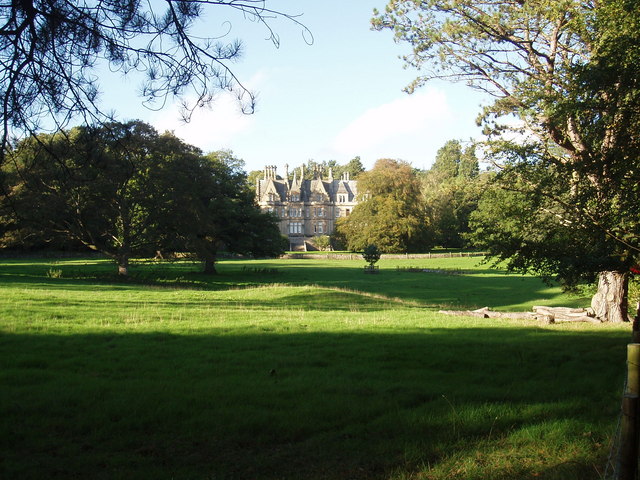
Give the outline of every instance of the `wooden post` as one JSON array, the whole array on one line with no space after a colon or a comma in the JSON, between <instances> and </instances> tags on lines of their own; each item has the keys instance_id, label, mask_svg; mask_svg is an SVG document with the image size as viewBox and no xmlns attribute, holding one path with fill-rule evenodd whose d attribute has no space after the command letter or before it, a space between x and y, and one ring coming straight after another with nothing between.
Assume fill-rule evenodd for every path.
<instances>
[{"instance_id":1,"label":"wooden post","mask_svg":"<svg viewBox=\"0 0 640 480\"><path fill-rule=\"evenodd\" d=\"M619 480L635 480L636 476L638 460L638 420L637 416L638 408L638 395L626 393L623 397L622 410L621 441L619 457Z\"/></svg>"},{"instance_id":2,"label":"wooden post","mask_svg":"<svg viewBox=\"0 0 640 480\"><path fill-rule=\"evenodd\" d=\"M621 443L618 461L619 471L619 480L635 480L638 467L638 437L639 431L638 420L638 410L640 391L640 343L632 343L627 345L627 381L626 390L623 397L622 408Z\"/></svg>"},{"instance_id":3,"label":"wooden post","mask_svg":"<svg viewBox=\"0 0 640 480\"><path fill-rule=\"evenodd\" d=\"M640 396L640 343L632 343L627 345L627 382L626 393Z\"/></svg>"},{"instance_id":4,"label":"wooden post","mask_svg":"<svg viewBox=\"0 0 640 480\"><path fill-rule=\"evenodd\" d=\"M635 343L640 343L640 303L639 301L636 305L636 314L633 321L632 336L632 341Z\"/></svg>"}]
</instances>

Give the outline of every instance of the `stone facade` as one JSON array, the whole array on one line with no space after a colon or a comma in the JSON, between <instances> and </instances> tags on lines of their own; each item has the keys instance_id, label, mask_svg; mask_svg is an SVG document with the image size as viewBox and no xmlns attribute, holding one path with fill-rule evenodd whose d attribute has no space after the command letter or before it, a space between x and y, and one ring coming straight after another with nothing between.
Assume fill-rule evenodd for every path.
<instances>
[{"instance_id":1,"label":"stone facade","mask_svg":"<svg viewBox=\"0 0 640 480\"><path fill-rule=\"evenodd\" d=\"M276 166L266 166L263 177L256 182L256 200L262 210L275 213L280 219L280 230L282 234L289 237L292 249L300 248L304 249L306 242L315 236L332 234L336 219L350 214L357 201L357 181L349 179L348 173L340 179L334 179L330 168L326 179L324 179L321 171L314 171L313 180L304 180L304 167L300 167L300 172L294 169L293 178L289 179L288 167L286 165L284 178L277 175Z\"/></svg>"}]
</instances>

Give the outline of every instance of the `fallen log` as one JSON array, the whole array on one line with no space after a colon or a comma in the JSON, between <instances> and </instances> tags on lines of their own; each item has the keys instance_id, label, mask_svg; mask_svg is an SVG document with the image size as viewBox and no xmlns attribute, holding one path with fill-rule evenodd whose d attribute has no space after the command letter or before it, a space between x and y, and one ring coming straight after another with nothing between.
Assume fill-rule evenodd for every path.
<instances>
[{"instance_id":1,"label":"fallen log","mask_svg":"<svg viewBox=\"0 0 640 480\"><path fill-rule=\"evenodd\" d=\"M440 310L439 313L455 316L466 316L482 318L499 318L522 319L533 319L535 314L531 312L502 312L492 311L486 308L472 311L468 310L464 311L452 310Z\"/></svg>"},{"instance_id":2,"label":"fallen log","mask_svg":"<svg viewBox=\"0 0 640 480\"><path fill-rule=\"evenodd\" d=\"M582 316L578 317L559 317L561 318L556 317L552 323L561 323L578 322L601 323L603 322L599 319L594 317L586 316Z\"/></svg>"},{"instance_id":3,"label":"fallen log","mask_svg":"<svg viewBox=\"0 0 640 480\"><path fill-rule=\"evenodd\" d=\"M440 310L439 313L447 315L458 316L464 316L480 318L490 318L523 319L543 321L549 323L580 322L601 323L601 321L593 316L591 309L585 309L562 307L533 306L533 312L499 312L490 310L488 306L475 310Z\"/></svg>"},{"instance_id":4,"label":"fallen log","mask_svg":"<svg viewBox=\"0 0 640 480\"><path fill-rule=\"evenodd\" d=\"M533 309L536 314L552 317L553 322L583 322L600 323L599 319L595 318L593 310L589 308L576 308L560 307L538 306L534 306Z\"/></svg>"},{"instance_id":5,"label":"fallen log","mask_svg":"<svg viewBox=\"0 0 640 480\"><path fill-rule=\"evenodd\" d=\"M483 312L471 311L444 310L441 310L437 313L454 316L468 316L482 318L489 318L487 314Z\"/></svg>"},{"instance_id":6,"label":"fallen log","mask_svg":"<svg viewBox=\"0 0 640 480\"><path fill-rule=\"evenodd\" d=\"M551 311L564 314L586 314L593 313L593 310L590 308L577 308L563 307L541 306L533 306L532 311L543 310Z\"/></svg>"}]
</instances>

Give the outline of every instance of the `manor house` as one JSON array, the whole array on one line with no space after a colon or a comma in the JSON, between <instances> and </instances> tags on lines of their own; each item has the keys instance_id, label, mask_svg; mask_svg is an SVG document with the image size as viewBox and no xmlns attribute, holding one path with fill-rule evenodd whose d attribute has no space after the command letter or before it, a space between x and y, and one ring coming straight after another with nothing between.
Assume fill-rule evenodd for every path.
<instances>
[{"instance_id":1,"label":"manor house","mask_svg":"<svg viewBox=\"0 0 640 480\"><path fill-rule=\"evenodd\" d=\"M257 202L262 210L275 213L280 219L280 230L282 234L288 236L292 250L301 249L306 250L307 243L313 236L328 235L333 232L336 219L349 215L356 204L357 181L349 179L349 173L344 174L341 179L334 179L332 169L329 169L328 176L325 180L320 170L314 171L312 180L304 179L304 165L299 172L295 169L291 178L286 164L284 177L277 176L276 166L267 166L264 170L264 178L258 179L256 187Z\"/></svg>"}]
</instances>

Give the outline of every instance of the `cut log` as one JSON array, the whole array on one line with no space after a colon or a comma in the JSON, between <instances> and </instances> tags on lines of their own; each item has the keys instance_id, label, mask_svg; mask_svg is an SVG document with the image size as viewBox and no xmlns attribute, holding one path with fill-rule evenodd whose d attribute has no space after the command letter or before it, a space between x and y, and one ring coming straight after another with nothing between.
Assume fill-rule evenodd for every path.
<instances>
[{"instance_id":1,"label":"cut log","mask_svg":"<svg viewBox=\"0 0 640 480\"><path fill-rule=\"evenodd\" d=\"M552 312L555 314L570 315L589 315L592 309L580 308L558 307L544 306L534 306L532 311L536 312L540 310Z\"/></svg>"},{"instance_id":2,"label":"cut log","mask_svg":"<svg viewBox=\"0 0 640 480\"><path fill-rule=\"evenodd\" d=\"M599 323L603 322L597 318L588 316L583 316L577 317L554 318L554 323L559 323L578 322Z\"/></svg>"},{"instance_id":3,"label":"cut log","mask_svg":"<svg viewBox=\"0 0 640 480\"><path fill-rule=\"evenodd\" d=\"M498 318L519 319L535 319L536 317L535 313L529 312L489 312L489 318Z\"/></svg>"},{"instance_id":4,"label":"cut log","mask_svg":"<svg viewBox=\"0 0 640 480\"><path fill-rule=\"evenodd\" d=\"M594 317L593 310L589 308L576 308L560 307L538 306L534 306L533 309L537 316L552 317L554 321L584 321L598 323L601 321Z\"/></svg>"},{"instance_id":5,"label":"cut log","mask_svg":"<svg viewBox=\"0 0 640 480\"><path fill-rule=\"evenodd\" d=\"M580 322L601 323L600 319L594 317L591 309L587 309L560 307L534 306L532 312L503 312L491 311L487 306L476 310L441 310L439 313L456 316L464 316L482 318L494 318L517 319L534 320L543 321L550 324L554 323L573 322Z\"/></svg>"},{"instance_id":6,"label":"cut log","mask_svg":"<svg viewBox=\"0 0 640 480\"><path fill-rule=\"evenodd\" d=\"M442 310L438 313L455 316L466 316L482 318L498 318L521 319L534 319L535 314L531 312L501 312L491 311L487 309L480 309L472 311L468 310L464 311L452 310Z\"/></svg>"},{"instance_id":7,"label":"cut log","mask_svg":"<svg viewBox=\"0 0 640 480\"><path fill-rule=\"evenodd\" d=\"M481 318L489 318L487 314L488 313L473 311L467 311L447 310L441 310L437 313L454 316L467 316Z\"/></svg>"}]
</instances>

